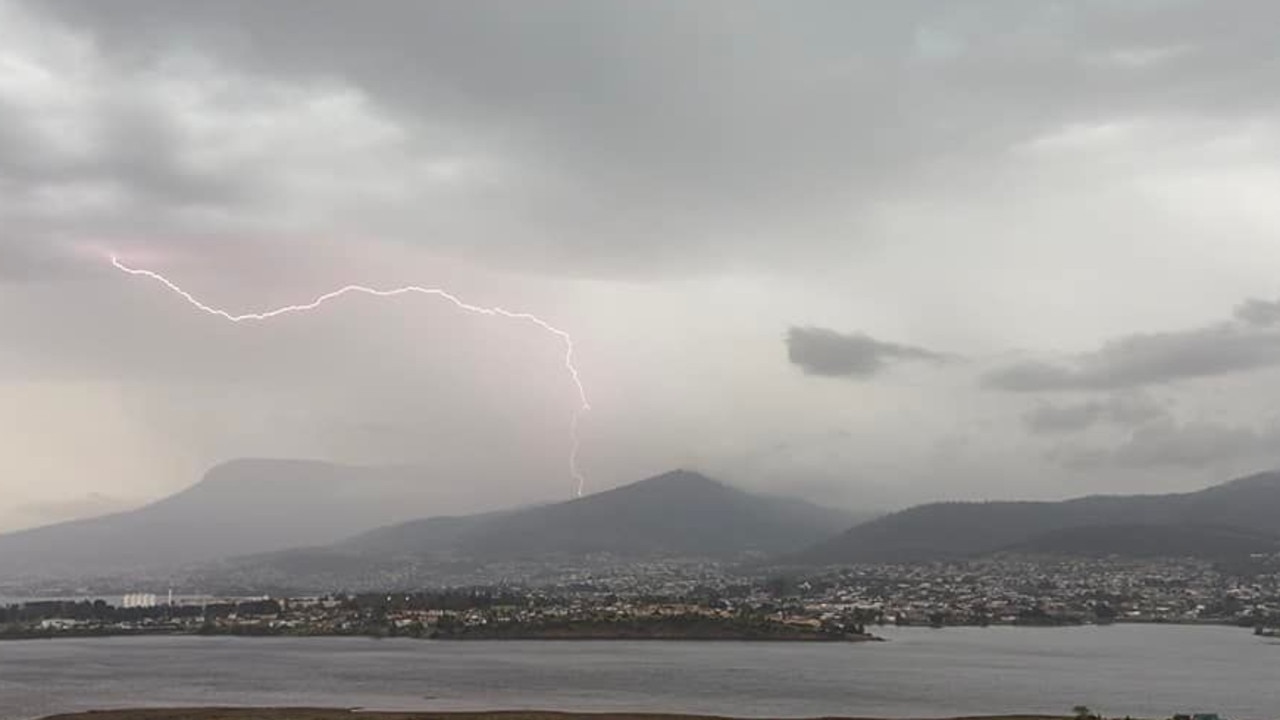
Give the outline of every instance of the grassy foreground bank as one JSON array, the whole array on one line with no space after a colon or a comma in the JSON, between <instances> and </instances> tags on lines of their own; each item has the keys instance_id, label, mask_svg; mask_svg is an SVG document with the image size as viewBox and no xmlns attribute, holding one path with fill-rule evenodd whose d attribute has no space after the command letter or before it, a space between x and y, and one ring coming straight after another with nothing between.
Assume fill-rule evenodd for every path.
<instances>
[{"instance_id":1,"label":"grassy foreground bank","mask_svg":"<svg viewBox=\"0 0 1280 720\"><path fill-rule=\"evenodd\" d=\"M650 713L580 713L529 711L474 712L366 712L355 709L311 708L170 708L97 711L52 716L44 720L734 720L720 716L689 715ZM956 717L948 720L1064 720L1059 716L1014 715ZM820 720L873 720L869 718L823 718Z\"/></svg>"}]
</instances>

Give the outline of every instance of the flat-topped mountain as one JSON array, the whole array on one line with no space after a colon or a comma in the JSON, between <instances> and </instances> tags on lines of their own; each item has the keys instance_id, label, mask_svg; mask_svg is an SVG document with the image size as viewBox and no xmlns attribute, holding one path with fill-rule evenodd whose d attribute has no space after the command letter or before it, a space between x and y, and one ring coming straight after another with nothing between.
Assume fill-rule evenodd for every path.
<instances>
[{"instance_id":1,"label":"flat-topped mountain","mask_svg":"<svg viewBox=\"0 0 1280 720\"><path fill-rule=\"evenodd\" d=\"M420 470L405 467L385 468L346 466L314 461L246 459L226 463L211 469L200 482L173 495L134 510L0 535L0 576L22 574L58 575L173 566L235 555L331 542L391 521L432 513Z\"/></svg>"},{"instance_id":2,"label":"flat-topped mountain","mask_svg":"<svg viewBox=\"0 0 1280 720\"><path fill-rule=\"evenodd\" d=\"M826 564L873 562L911 562L960 558L1006 551L1029 551L1066 554L1193 555L1220 557L1222 553L1273 552L1280 536L1280 472L1268 472L1247 477L1195 492L1136 496L1093 496L1058 502L958 502L921 505L860 524L793 557L796 562Z\"/></svg>"}]
</instances>

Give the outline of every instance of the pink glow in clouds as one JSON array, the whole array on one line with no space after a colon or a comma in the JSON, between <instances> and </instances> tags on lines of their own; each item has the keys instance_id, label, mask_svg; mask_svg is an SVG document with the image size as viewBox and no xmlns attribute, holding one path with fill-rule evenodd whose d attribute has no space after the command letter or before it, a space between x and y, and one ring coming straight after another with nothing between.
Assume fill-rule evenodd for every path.
<instances>
[{"instance_id":1,"label":"pink glow in clouds","mask_svg":"<svg viewBox=\"0 0 1280 720\"><path fill-rule=\"evenodd\" d=\"M574 360L574 345L570 335L531 313L507 310L500 307L486 307L469 304L445 290L411 285L388 289L377 289L359 285L345 285L304 303L287 305L264 311L237 314L207 305L167 278L151 270L136 268L121 261L116 254L104 252L116 269L133 276L147 278L164 286L198 310L234 323L269 320L291 314L315 310L327 303L347 295L360 294L384 298L413 294L435 297L445 300L460 310L475 314L517 320L531 323L560 339L565 347L564 366L575 386L580 404L570 418L570 451L568 460L569 470L575 484L574 496L582 496L586 479L579 470L577 461L580 445L578 426L581 416L590 409L590 404Z\"/></svg>"}]
</instances>

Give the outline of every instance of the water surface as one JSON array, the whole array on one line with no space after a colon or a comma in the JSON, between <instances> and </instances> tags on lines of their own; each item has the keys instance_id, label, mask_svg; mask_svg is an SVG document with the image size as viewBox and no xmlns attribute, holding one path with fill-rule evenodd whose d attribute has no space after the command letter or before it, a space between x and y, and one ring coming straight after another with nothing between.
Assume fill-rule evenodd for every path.
<instances>
[{"instance_id":1,"label":"water surface","mask_svg":"<svg viewBox=\"0 0 1280 720\"><path fill-rule=\"evenodd\" d=\"M396 709L487 709L510 708L673 711L744 716L850 715L908 717L1020 712L1064 714L1081 702L1112 715L1166 717L1176 712L1208 710L1234 718L1280 717L1280 644L1231 627L1122 626L1081 628L883 629L892 642L851 644L803 643L547 641L427 641L350 638L232 638L164 637L0 642L0 720L24 720L57 712L101 708L176 705L315 705Z\"/></svg>"}]
</instances>

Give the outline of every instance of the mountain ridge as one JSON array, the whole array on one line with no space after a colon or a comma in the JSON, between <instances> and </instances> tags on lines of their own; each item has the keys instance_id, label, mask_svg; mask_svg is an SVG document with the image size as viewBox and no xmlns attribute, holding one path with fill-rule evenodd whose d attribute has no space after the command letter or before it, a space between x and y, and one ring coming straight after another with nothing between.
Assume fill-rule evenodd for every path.
<instances>
[{"instance_id":1,"label":"mountain ridge","mask_svg":"<svg viewBox=\"0 0 1280 720\"><path fill-rule=\"evenodd\" d=\"M677 470L568 501L462 517L426 518L377 529L337 544L343 548L382 552L411 549L420 544L415 531L426 531L433 540L451 531L463 533L455 550L476 558L511 558L566 554L608 553L647 555L669 553L720 556L751 552L769 553L807 535L822 534L852 520L848 513L833 511L798 500L747 493L693 471Z\"/></svg>"},{"instance_id":2,"label":"mountain ridge","mask_svg":"<svg viewBox=\"0 0 1280 720\"><path fill-rule=\"evenodd\" d=\"M948 560L993 553L1030 543L1046 551L1055 533L1066 533L1074 528L1103 527L1218 527L1257 535L1259 548L1270 547L1261 538L1280 535L1280 470L1253 474L1191 492L1147 495L1093 495L1060 501L939 502L914 506L858 525L787 559L798 564L836 564ZM1113 548L1121 555L1125 549L1122 544Z\"/></svg>"},{"instance_id":3,"label":"mountain ridge","mask_svg":"<svg viewBox=\"0 0 1280 720\"><path fill-rule=\"evenodd\" d=\"M331 587L366 582L382 568L474 568L492 564L559 562L608 557L620 562L669 558L725 560L761 559L796 550L851 525L854 516L799 500L749 493L691 471L678 470L572 500L474 515L424 518L372 530L323 547L300 548L233 559L208 573L213 579L248 578L248 584L270 584L286 587Z\"/></svg>"},{"instance_id":4,"label":"mountain ridge","mask_svg":"<svg viewBox=\"0 0 1280 720\"><path fill-rule=\"evenodd\" d=\"M0 575L57 576L175 566L239 554L329 542L386 523L388 516L399 520L431 512L432 504L421 490L422 472L416 468L344 465L315 460L242 458L215 465L195 484L135 509L25 529L0 535Z\"/></svg>"}]
</instances>

